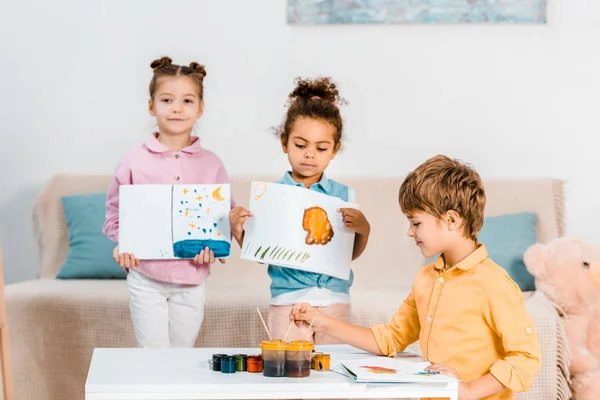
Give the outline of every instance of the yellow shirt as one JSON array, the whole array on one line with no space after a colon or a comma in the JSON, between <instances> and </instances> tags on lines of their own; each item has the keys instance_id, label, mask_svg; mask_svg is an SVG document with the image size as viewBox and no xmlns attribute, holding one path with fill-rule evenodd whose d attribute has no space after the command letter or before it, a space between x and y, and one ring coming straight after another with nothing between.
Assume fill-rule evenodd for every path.
<instances>
[{"instance_id":1,"label":"yellow shirt","mask_svg":"<svg viewBox=\"0 0 600 400\"><path fill-rule=\"evenodd\" d=\"M391 322L370 327L382 353L393 356L418 339L425 360L434 364L443 363L455 369L463 381L469 382L490 373L508 389L486 399L502 400L514 398L513 391L522 392L529 389L541 365L541 352L534 325L524 306L524 298L519 288L504 269L489 259L485 246L481 245L456 266L444 271L445 260L441 255L436 261L420 270L415 279L411 292L394 315Z\"/></svg>"}]
</instances>

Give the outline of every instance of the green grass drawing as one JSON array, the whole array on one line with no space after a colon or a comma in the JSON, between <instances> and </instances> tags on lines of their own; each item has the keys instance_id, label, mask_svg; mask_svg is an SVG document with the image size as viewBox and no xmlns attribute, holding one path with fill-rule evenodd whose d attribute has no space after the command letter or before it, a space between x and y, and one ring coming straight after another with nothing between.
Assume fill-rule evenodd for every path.
<instances>
[{"instance_id":1,"label":"green grass drawing","mask_svg":"<svg viewBox=\"0 0 600 400\"><path fill-rule=\"evenodd\" d=\"M295 261L303 263L310 258L310 254L306 252L302 252L289 248L283 248L278 245L274 246L253 245L249 242L243 254L245 255L254 253L254 258L258 258L262 261Z\"/></svg>"},{"instance_id":2,"label":"green grass drawing","mask_svg":"<svg viewBox=\"0 0 600 400\"><path fill-rule=\"evenodd\" d=\"M270 247L267 247L267 248L262 254L260 258L262 259L260 260L264 260L264 259L267 253L270 249Z\"/></svg>"}]
</instances>

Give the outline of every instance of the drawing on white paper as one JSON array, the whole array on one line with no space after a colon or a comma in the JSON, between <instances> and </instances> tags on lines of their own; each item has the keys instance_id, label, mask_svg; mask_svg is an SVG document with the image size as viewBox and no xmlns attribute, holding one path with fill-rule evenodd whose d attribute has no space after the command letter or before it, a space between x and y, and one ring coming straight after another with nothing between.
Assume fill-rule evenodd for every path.
<instances>
[{"instance_id":1,"label":"drawing on white paper","mask_svg":"<svg viewBox=\"0 0 600 400\"><path fill-rule=\"evenodd\" d=\"M456 381L456 379L449 376L434 373L426 372L425 368L432 365L428 362L385 357L380 356L376 357L367 357L360 359L354 359L342 360L340 364L334 368L349 377L356 382L367 383L402 383L431 382L446 383Z\"/></svg>"},{"instance_id":2,"label":"drawing on white paper","mask_svg":"<svg viewBox=\"0 0 600 400\"><path fill-rule=\"evenodd\" d=\"M314 206L304 210L303 223L303 229L308 232L306 236L305 243L309 245L325 245L331 241L334 235L334 231L328 218L327 212L322 208L318 206Z\"/></svg>"},{"instance_id":3,"label":"drawing on white paper","mask_svg":"<svg viewBox=\"0 0 600 400\"><path fill-rule=\"evenodd\" d=\"M357 205L345 202L338 198L302 188L288 185L262 182L252 182L250 193L250 210L254 214L246 223L244 242L242 249L242 259L271 264L323 274L343 279L349 279L352 254L355 234L344 226L343 218L338 208L358 208Z\"/></svg>"},{"instance_id":4,"label":"drawing on white paper","mask_svg":"<svg viewBox=\"0 0 600 400\"><path fill-rule=\"evenodd\" d=\"M219 185L124 185L120 187L120 218L119 241L120 251L135 254L138 259L187 259L195 257L199 252L207 247L214 252L215 258L227 258L230 252L230 229L228 215L231 207L229 184Z\"/></svg>"}]
</instances>

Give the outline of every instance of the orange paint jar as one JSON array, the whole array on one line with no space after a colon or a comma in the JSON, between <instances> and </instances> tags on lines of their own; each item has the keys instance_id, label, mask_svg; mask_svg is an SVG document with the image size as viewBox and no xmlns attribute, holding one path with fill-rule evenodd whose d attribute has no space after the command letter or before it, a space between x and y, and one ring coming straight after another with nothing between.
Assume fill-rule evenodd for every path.
<instances>
[{"instance_id":1,"label":"orange paint jar","mask_svg":"<svg viewBox=\"0 0 600 400\"><path fill-rule=\"evenodd\" d=\"M263 372L263 363L262 356L258 355L256 356L248 356L247 361L247 372L252 373L259 373Z\"/></svg>"}]
</instances>

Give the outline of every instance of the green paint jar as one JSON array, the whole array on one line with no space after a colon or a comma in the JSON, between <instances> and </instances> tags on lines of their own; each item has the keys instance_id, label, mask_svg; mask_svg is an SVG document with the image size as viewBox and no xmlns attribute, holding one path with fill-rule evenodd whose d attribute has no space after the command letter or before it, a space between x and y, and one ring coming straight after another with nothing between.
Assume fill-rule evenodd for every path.
<instances>
[{"instance_id":1,"label":"green paint jar","mask_svg":"<svg viewBox=\"0 0 600 400\"><path fill-rule=\"evenodd\" d=\"M247 360L248 356L245 354L237 354L232 357L235 357L236 361L236 371L240 372L248 370L247 369Z\"/></svg>"}]
</instances>

